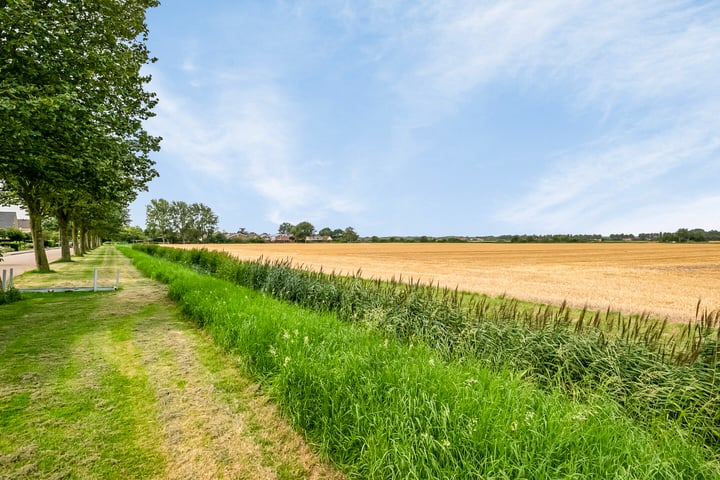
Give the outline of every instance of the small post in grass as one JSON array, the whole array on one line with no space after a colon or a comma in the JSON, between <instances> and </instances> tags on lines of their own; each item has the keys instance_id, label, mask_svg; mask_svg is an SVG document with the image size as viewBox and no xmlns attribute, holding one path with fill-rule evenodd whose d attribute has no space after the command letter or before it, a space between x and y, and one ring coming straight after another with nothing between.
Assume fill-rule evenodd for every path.
<instances>
[{"instance_id":1,"label":"small post in grass","mask_svg":"<svg viewBox=\"0 0 720 480\"><path fill-rule=\"evenodd\" d=\"M7 291L13 287L13 269L12 266L9 270L9 279L8 277L8 273L6 269L3 269L2 274L2 278L0 281L0 291L4 292Z\"/></svg>"},{"instance_id":2,"label":"small post in grass","mask_svg":"<svg viewBox=\"0 0 720 480\"><path fill-rule=\"evenodd\" d=\"M93 292L96 292L97 290L97 268L94 268L93 271Z\"/></svg>"},{"instance_id":3,"label":"small post in grass","mask_svg":"<svg viewBox=\"0 0 720 480\"><path fill-rule=\"evenodd\" d=\"M116 289L117 291L119 287L120 271L118 268L116 275L115 291Z\"/></svg>"}]
</instances>

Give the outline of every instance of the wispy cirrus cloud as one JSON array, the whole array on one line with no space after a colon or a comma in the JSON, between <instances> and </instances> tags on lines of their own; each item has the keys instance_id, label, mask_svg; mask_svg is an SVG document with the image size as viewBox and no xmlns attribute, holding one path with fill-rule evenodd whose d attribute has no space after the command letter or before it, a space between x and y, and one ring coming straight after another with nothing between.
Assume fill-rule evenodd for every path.
<instances>
[{"instance_id":1,"label":"wispy cirrus cloud","mask_svg":"<svg viewBox=\"0 0 720 480\"><path fill-rule=\"evenodd\" d=\"M205 9L181 36L175 25L167 27L163 69L157 76L161 101L155 127L165 137L163 159L193 173L186 185L211 178L216 195L237 192L270 222L319 218L367 227L370 234L413 232L444 234L439 229L470 233L549 231L592 231L612 225L612 218L639 218L632 212L690 212L681 205L710 206L713 192L705 179L720 174L719 149L716 133L720 128L720 3L703 1L653 0L638 2L575 0L500 1L444 0L302 0L295 2L221 3L222 11ZM188 4L164 4L166 11L186 20ZM471 215L446 215L465 208Z\"/></svg>"},{"instance_id":2,"label":"wispy cirrus cloud","mask_svg":"<svg viewBox=\"0 0 720 480\"><path fill-rule=\"evenodd\" d=\"M720 7L709 3L668 0L629 3L620 1L598 2L579 0L498 1L478 3L459 0L439 0L427 6L423 15L406 15L398 20L409 24L399 27L403 33L394 37L395 46L406 49L416 63L409 69L403 68L397 72L398 89L420 97L433 92L440 97L461 101L464 95L493 80L515 81L527 88L539 88L559 82L568 87L566 93L569 101L583 100L585 108L607 103L620 106L629 99L633 105L678 95L703 97L708 87L717 83L717 60L720 55Z\"/></svg>"},{"instance_id":3,"label":"wispy cirrus cloud","mask_svg":"<svg viewBox=\"0 0 720 480\"><path fill-rule=\"evenodd\" d=\"M670 182L658 185L658 178L683 173L682 169L697 169L716 158L720 148L720 139L717 135L716 125L697 119L690 119L674 129L662 129L654 134L637 138L630 136L608 137L579 151L565 153L519 202L499 212L498 220L525 225L544 231L557 231L573 224L589 229L594 225L607 224L607 212L617 212L618 217L627 215L628 210L641 209L648 203L662 206L652 210L659 212L672 206L673 211L682 211L676 207L678 201L696 202L692 195L685 195L683 199L678 199ZM706 195L700 190L694 194L699 198Z\"/></svg>"},{"instance_id":4,"label":"wispy cirrus cloud","mask_svg":"<svg viewBox=\"0 0 720 480\"><path fill-rule=\"evenodd\" d=\"M643 208L643 202L677 202L654 187L659 178L710 162L718 163L720 119L716 114L720 101L720 7L711 3L661 0L641 3L576 1L496 2L449 1L436 2L428 15L406 30L413 46L421 45L416 65L395 78L410 112L400 123L400 130L411 130L419 125L434 125L463 107L468 98L494 82L506 82L539 95L550 89L565 92L558 98L576 112L592 112L599 123L598 136L588 144L570 148L567 152L540 152L547 166L539 177L528 182L529 190L495 214L496 221L514 228L554 231L561 229L590 229L612 216L626 213L626 209ZM699 190L698 197L686 196L687 201L702 204L706 194Z\"/></svg>"}]
</instances>

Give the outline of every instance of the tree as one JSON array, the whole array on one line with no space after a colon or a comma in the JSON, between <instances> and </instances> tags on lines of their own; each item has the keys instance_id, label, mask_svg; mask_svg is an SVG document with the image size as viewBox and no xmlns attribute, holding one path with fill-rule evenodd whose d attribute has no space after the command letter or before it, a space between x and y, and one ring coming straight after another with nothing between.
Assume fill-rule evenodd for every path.
<instances>
[{"instance_id":1,"label":"tree","mask_svg":"<svg viewBox=\"0 0 720 480\"><path fill-rule=\"evenodd\" d=\"M342 241L347 242L354 242L358 240L359 236L352 227L347 227L343 233L342 237Z\"/></svg>"},{"instance_id":2,"label":"tree","mask_svg":"<svg viewBox=\"0 0 720 480\"><path fill-rule=\"evenodd\" d=\"M146 233L152 238L161 238L163 242L167 241L173 232L172 224L171 207L169 202L164 199L152 199L146 207Z\"/></svg>"},{"instance_id":3,"label":"tree","mask_svg":"<svg viewBox=\"0 0 720 480\"><path fill-rule=\"evenodd\" d=\"M333 230L328 227L325 227L318 232L318 235L325 237L332 237L333 233Z\"/></svg>"},{"instance_id":4,"label":"tree","mask_svg":"<svg viewBox=\"0 0 720 480\"><path fill-rule=\"evenodd\" d=\"M308 237L313 235L315 231L314 226L310 223L306 221L303 221L291 228L291 233L294 237L296 242L303 242Z\"/></svg>"},{"instance_id":5,"label":"tree","mask_svg":"<svg viewBox=\"0 0 720 480\"><path fill-rule=\"evenodd\" d=\"M206 241L209 243L226 243L229 241L225 233L221 232L215 231L208 237Z\"/></svg>"},{"instance_id":6,"label":"tree","mask_svg":"<svg viewBox=\"0 0 720 480\"><path fill-rule=\"evenodd\" d=\"M143 241L145 239L145 235L142 228L138 226L128 226L126 225L121 228L119 232L118 232L112 236L112 240L120 242L134 243Z\"/></svg>"},{"instance_id":7,"label":"tree","mask_svg":"<svg viewBox=\"0 0 720 480\"><path fill-rule=\"evenodd\" d=\"M175 201L169 202L164 199L153 199L146 209L146 232L153 238L161 238L165 241L180 242L184 243L191 242L205 241L215 232L218 222L218 216L207 206L201 203L188 204L182 201Z\"/></svg>"},{"instance_id":8,"label":"tree","mask_svg":"<svg viewBox=\"0 0 720 480\"><path fill-rule=\"evenodd\" d=\"M279 225L278 232L280 234L286 235L290 235L291 234L294 227L291 223L287 222L283 222L283 223Z\"/></svg>"},{"instance_id":9,"label":"tree","mask_svg":"<svg viewBox=\"0 0 720 480\"><path fill-rule=\"evenodd\" d=\"M171 212L171 219L172 231L176 240L182 243L186 243L192 239L195 235L194 229L193 214L190 206L185 201L172 201L170 210Z\"/></svg>"},{"instance_id":10,"label":"tree","mask_svg":"<svg viewBox=\"0 0 720 480\"><path fill-rule=\"evenodd\" d=\"M157 99L144 88L151 78L140 74L141 67L153 61L145 45L147 39L146 10L157 5L157 0L52 0L36 1L6 0L0 3L0 139L0 177L4 189L29 212L37 269L46 272L49 268L43 245L41 218L54 214L59 220L61 237L67 238L67 223L73 217L78 220L77 206L82 203L91 206L111 200L120 206L126 205L136 190L142 189L156 174L148 154L159 149L159 138L150 136L142 129L142 122L151 116Z\"/></svg>"},{"instance_id":11,"label":"tree","mask_svg":"<svg viewBox=\"0 0 720 480\"><path fill-rule=\"evenodd\" d=\"M218 216L207 206L201 203L192 205L195 218L196 227L199 234L199 241L206 241L214 233L217 228L218 222Z\"/></svg>"}]
</instances>

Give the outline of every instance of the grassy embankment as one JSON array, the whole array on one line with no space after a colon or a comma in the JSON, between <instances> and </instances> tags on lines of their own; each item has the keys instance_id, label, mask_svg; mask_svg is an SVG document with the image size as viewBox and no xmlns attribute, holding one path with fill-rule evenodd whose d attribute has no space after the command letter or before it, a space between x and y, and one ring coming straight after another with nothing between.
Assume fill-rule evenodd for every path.
<instances>
[{"instance_id":1,"label":"grassy embankment","mask_svg":"<svg viewBox=\"0 0 720 480\"><path fill-rule=\"evenodd\" d=\"M139 252L128 252L142 271L169 284L171 297L179 301L184 311L213 335L220 344L238 354L249 370L262 379L294 424L350 475L365 478L718 478L720 471L713 451L702 443L701 437L682 427L697 413L681 410L678 422L651 415L639 424L603 386L582 379L571 386L578 391L574 399L560 382L569 372L583 369L573 363L578 347L569 343L559 351L561 372L542 381L538 372L529 374L510 361L506 351L492 349L482 323L471 324L472 341L462 345L446 334L462 323L436 323L420 309L423 297L395 306L385 303L389 298L364 297L362 291L351 294L377 303L359 313L357 304L336 301L349 293L332 285L304 281L302 273L255 264L243 264L201 252L164 252L176 260L186 260L201 268L297 302L314 302L317 308L333 312L313 312ZM552 331L564 342L569 338L556 324L542 337L518 337L519 330L490 330L499 344L521 342L529 352ZM599 339L577 344L593 353ZM450 309L443 317L461 322ZM412 288L400 292L409 300L413 294ZM480 339L487 355L479 355ZM338 322L338 315L355 322ZM430 338L440 338L430 347ZM603 348L613 343L603 340Z\"/></svg>"},{"instance_id":2,"label":"grassy embankment","mask_svg":"<svg viewBox=\"0 0 720 480\"><path fill-rule=\"evenodd\" d=\"M152 253L292 302L317 311L333 311L343 320L365 325L407 342L422 342L433 347L444 358L463 360L472 358L491 368L508 368L546 388L559 388L576 398L596 395L599 390L622 405L628 414L649 423L659 419L671 418L701 437L712 447L720 443L720 412L716 407L720 399L720 386L717 382L719 319L717 314L703 316L697 324L687 325L682 336L663 335L663 325L645 317L609 317L614 326L598 324L599 313L592 322L571 322L561 310L539 309L534 316L511 300L467 304L462 294L446 290L441 292L425 286L383 282L370 282L361 278L330 275L294 269L285 262L241 262L221 253L138 246Z\"/></svg>"},{"instance_id":3,"label":"grassy embankment","mask_svg":"<svg viewBox=\"0 0 720 480\"><path fill-rule=\"evenodd\" d=\"M93 267L103 268L103 283L114 284L116 269L121 270L121 291L110 293L27 294L17 303L0 306L0 479L53 478L243 478L247 479L340 478L336 471L319 462L256 386L236 368L237 360L223 352L167 299L167 288L140 275L127 258L112 247L103 247L70 263L52 265L56 273L39 275L27 273L15 279L18 287L91 285Z\"/></svg>"}]
</instances>

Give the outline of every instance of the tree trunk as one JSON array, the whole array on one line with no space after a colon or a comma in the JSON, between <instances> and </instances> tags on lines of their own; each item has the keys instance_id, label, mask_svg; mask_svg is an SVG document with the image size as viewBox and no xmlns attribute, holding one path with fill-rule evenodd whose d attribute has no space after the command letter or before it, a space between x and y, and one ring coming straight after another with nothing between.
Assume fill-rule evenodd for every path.
<instances>
[{"instance_id":1,"label":"tree trunk","mask_svg":"<svg viewBox=\"0 0 720 480\"><path fill-rule=\"evenodd\" d=\"M42 228L42 216L35 210L28 205L28 212L30 219L30 223L36 267L39 272L49 272L50 270L49 264L45 250Z\"/></svg>"},{"instance_id":2,"label":"tree trunk","mask_svg":"<svg viewBox=\"0 0 720 480\"><path fill-rule=\"evenodd\" d=\"M70 237L69 215L61 208L56 213L56 217L58 221L59 233L59 238L61 249L61 261L71 261L71 255L69 243Z\"/></svg>"},{"instance_id":3,"label":"tree trunk","mask_svg":"<svg viewBox=\"0 0 720 480\"><path fill-rule=\"evenodd\" d=\"M85 229L81 227L80 234L80 240L82 252L84 254L88 252L91 249L89 243L89 237L88 233Z\"/></svg>"},{"instance_id":4,"label":"tree trunk","mask_svg":"<svg viewBox=\"0 0 720 480\"><path fill-rule=\"evenodd\" d=\"M77 226L75 221L73 221L72 224L72 231L71 236L72 234L73 251L75 256L80 256L81 254L80 243L79 245L78 236L79 238Z\"/></svg>"},{"instance_id":5,"label":"tree trunk","mask_svg":"<svg viewBox=\"0 0 720 480\"><path fill-rule=\"evenodd\" d=\"M85 255L86 253L85 236L84 227L80 226L78 234L79 236L78 241L80 248L81 255Z\"/></svg>"}]
</instances>

